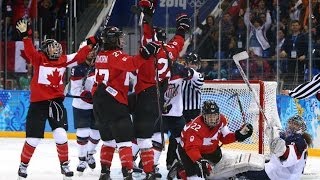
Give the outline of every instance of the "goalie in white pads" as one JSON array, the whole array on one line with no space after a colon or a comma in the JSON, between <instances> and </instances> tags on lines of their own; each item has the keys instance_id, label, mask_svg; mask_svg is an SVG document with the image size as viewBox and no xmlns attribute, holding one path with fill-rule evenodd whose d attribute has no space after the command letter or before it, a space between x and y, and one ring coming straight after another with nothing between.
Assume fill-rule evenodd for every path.
<instances>
[{"instance_id":1,"label":"goalie in white pads","mask_svg":"<svg viewBox=\"0 0 320 180\"><path fill-rule=\"evenodd\" d=\"M186 125L181 133L181 142L178 148L180 158L186 173L187 179L204 179L211 174L212 170L211 164L218 163L222 157L222 153L220 148L219 143L226 144L232 143L236 141L243 141L251 136L253 132L253 128L251 124L245 124L239 129L235 132L230 131L227 125L227 118L219 112L219 108L215 102L211 101L206 101L203 103L201 115L196 118ZM184 174L179 173L181 177Z\"/></svg>"},{"instance_id":2,"label":"goalie in white pads","mask_svg":"<svg viewBox=\"0 0 320 180\"><path fill-rule=\"evenodd\" d=\"M261 171L249 171L241 174L241 176L251 180L259 179L260 180L295 180L300 179L304 169L306 163L307 157L307 150L308 146L311 146L312 142L311 136L306 132L306 125L302 117L298 115L289 118L287 124L285 132L281 133L279 138L276 138L272 141L270 150L272 154L269 162L265 163L265 169Z\"/></svg>"}]
</instances>

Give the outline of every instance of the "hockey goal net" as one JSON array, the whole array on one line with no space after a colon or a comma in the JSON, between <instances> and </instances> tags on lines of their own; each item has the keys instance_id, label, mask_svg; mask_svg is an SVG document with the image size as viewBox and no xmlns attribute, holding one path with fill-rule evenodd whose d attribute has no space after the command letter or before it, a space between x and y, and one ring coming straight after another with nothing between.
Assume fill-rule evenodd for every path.
<instances>
[{"instance_id":1,"label":"hockey goal net","mask_svg":"<svg viewBox=\"0 0 320 180\"><path fill-rule=\"evenodd\" d=\"M251 123L254 129L253 135L242 143L234 143L227 145L223 145L223 148L229 148L233 150L243 150L254 151L263 154L269 154L269 146L270 138L266 137L264 131L267 125L263 115L259 110L252 92L249 89L244 81L226 80L217 81L206 81L202 89L201 101L210 100L214 100L218 105L220 109L220 113L224 114L228 120L228 127L233 132L240 128L244 122ZM277 86L277 82L255 80L249 82L256 93L258 101L271 125L280 127L281 125L277 109L276 96ZM239 97L245 116L244 121L236 95Z\"/></svg>"}]
</instances>

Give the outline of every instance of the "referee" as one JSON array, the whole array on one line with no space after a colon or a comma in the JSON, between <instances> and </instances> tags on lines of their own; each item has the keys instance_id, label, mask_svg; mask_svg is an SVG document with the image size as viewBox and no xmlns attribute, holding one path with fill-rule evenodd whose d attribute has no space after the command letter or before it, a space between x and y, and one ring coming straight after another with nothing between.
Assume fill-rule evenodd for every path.
<instances>
[{"instance_id":1,"label":"referee","mask_svg":"<svg viewBox=\"0 0 320 180\"><path fill-rule=\"evenodd\" d=\"M292 90L282 90L281 94L288 95L293 98L300 99L304 99L312 96L316 94L317 99L320 100L320 93L319 95L320 87L320 73L313 77L311 81L306 82L302 84L301 84Z\"/></svg>"},{"instance_id":2,"label":"referee","mask_svg":"<svg viewBox=\"0 0 320 180\"><path fill-rule=\"evenodd\" d=\"M195 71L194 76L192 79L184 81L182 85L183 97L183 105L184 109L183 114L187 124L189 122L200 114L201 96L201 88L204 83L204 78L202 74L198 72L197 72L200 67L200 58L197 54L191 53L187 55L185 59L188 67L194 69Z\"/></svg>"}]
</instances>

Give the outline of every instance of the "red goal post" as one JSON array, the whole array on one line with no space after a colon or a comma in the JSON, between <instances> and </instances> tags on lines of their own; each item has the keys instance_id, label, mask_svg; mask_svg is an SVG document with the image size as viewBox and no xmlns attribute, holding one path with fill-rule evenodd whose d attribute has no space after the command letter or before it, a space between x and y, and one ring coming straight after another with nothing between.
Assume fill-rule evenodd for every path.
<instances>
[{"instance_id":1,"label":"red goal post","mask_svg":"<svg viewBox=\"0 0 320 180\"><path fill-rule=\"evenodd\" d=\"M223 147L227 148L252 151L255 151L261 154L269 154L269 137L265 137L265 129L267 124L255 101L252 91L250 91L246 83L242 80L207 80L203 86L202 89L201 101L209 100L214 100L218 105L220 109L220 113L224 114L228 120L228 127L233 132L241 127L243 123L242 114L240 110L239 103L235 94L238 94L245 116L245 122L253 124L254 131L253 136L241 143L233 143L229 145L224 145ZM276 97L277 87L277 82L273 81L250 80L250 84L256 93L259 103L263 110L271 126L276 126L281 127L281 125L277 109Z\"/></svg>"}]
</instances>

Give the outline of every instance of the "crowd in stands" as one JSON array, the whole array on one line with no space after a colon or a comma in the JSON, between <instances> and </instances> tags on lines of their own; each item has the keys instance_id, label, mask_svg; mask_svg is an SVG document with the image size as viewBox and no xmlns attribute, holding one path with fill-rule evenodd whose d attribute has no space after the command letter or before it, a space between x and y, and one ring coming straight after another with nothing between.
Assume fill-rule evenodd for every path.
<instances>
[{"instance_id":1,"label":"crowd in stands","mask_svg":"<svg viewBox=\"0 0 320 180\"><path fill-rule=\"evenodd\" d=\"M308 65L308 45L309 41L308 36L308 28L309 4L308 0L279 0L280 5L279 18L277 22L276 0L250 0L248 6L246 0L236 0L233 4L229 4L232 0L226 0L221 5L222 9L226 9L230 6L231 7L222 14L220 25L213 16L209 15L203 25L198 19L197 25L202 31L197 37L196 41L199 46L200 44L199 53L202 59L220 59L220 78L233 79L241 78L239 72L230 60L235 53L245 50L249 50L250 59L249 63L245 62L242 64L244 69L249 65L250 75L250 79L255 79L274 80L277 68L278 66L283 80L299 83L305 80L305 71ZM320 14L320 2L316 1L312 1L312 36L313 56L313 68L320 69L320 61L316 61L320 54L317 49L320 45L320 28L319 24ZM215 62L202 62L202 72L207 79L216 79L218 74L215 69ZM279 67L275 60L278 52L281 60ZM277 40L277 33L278 35L278 43Z\"/></svg>"}]
</instances>

